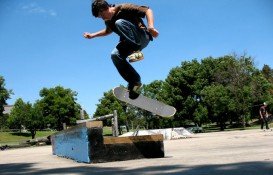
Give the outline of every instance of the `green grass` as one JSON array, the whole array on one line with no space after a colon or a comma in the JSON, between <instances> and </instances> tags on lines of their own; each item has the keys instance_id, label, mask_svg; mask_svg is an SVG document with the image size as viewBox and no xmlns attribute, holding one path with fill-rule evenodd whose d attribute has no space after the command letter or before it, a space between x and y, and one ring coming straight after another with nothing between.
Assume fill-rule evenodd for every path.
<instances>
[{"instance_id":1,"label":"green grass","mask_svg":"<svg viewBox=\"0 0 273 175\"><path fill-rule=\"evenodd\" d=\"M26 141L30 139L31 139L31 134L29 133L7 132L0 132L0 146L7 145L19 145L19 143ZM260 125L259 124L255 124L250 127L242 128L230 127L228 124L225 130L226 131L243 130L254 129L259 129L260 127ZM207 132L219 132L220 130L220 128L214 124L210 124L210 125L203 126L204 131ZM56 132L57 131L37 131L35 138L44 137L46 137ZM106 136L112 136L112 128L110 127L103 127L103 135Z\"/></svg>"},{"instance_id":2,"label":"green grass","mask_svg":"<svg viewBox=\"0 0 273 175\"><path fill-rule=\"evenodd\" d=\"M23 142L27 140L31 139L31 134L29 133L10 132L0 132L0 146L5 145L17 145L21 142ZM46 137L54 133L56 131L37 131L35 138L44 137Z\"/></svg>"},{"instance_id":3,"label":"green grass","mask_svg":"<svg viewBox=\"0 0 273 175\"><path fill-rule=\"evenodd\" d=\"M7 145L19 145L19 143L26 141L30 139L31 139L31 133L27 132L28 133L10 132L0 132L0 146ZM57 131L37 131L35 138L46 137L56 132ZM106 136L112 136L112 128L110 127L104 127L103 130L103 135Z\"/></svg>"},{"instance_id":4,"label":"green grass","mask_svg":"<svg viewBox=\"0 0 273 175\"><path fill-rule=\"evenodd\" d=\"M112 136L112 127L103 127L103 135L106 136Z\"/></svg>"},{"instance_id":5,"label":"green grass","mask_svg":"<svg viewBox=\"0 0 273 175\"><path fill-rule=\"evenodd\" d=\"M234 131L243 130L258 129L260 128L260 124L256 123L252 123L251 126L248 126L244 128L243 127L239 127L228 125L226 125L226 129L225 127L224 131ZM204 132L220 132L220 127L215 124L208 124L210 125L205 125L202 127L204 130Z\"/></svg>"}]
</instances>

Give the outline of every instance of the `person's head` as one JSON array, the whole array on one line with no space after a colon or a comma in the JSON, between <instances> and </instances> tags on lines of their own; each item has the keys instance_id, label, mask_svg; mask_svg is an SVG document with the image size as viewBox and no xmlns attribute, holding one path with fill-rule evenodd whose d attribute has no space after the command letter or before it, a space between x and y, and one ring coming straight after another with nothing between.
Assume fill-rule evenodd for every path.
<instances>
[{"instance_id":1,"label":"person's head","mask_svg":"<svg viewBox=\"0 0 273 175\"><path fill-rule=\"evenodd\" d=\"M267 103L265 102L262 104L265 106L267 106Z\"/></svg>"},{"instance_id":2,"label":"person's head","mask_svg":"<svg viewBox=\"0 0 273 175\"><path fill-rule=\"evenodd\" d=\"M92 13L94 17L100 17L102 12L108 10L108 8L111 6L104 0L94 0L92 3L91 7Z\"/></svg>"}]
</instances>

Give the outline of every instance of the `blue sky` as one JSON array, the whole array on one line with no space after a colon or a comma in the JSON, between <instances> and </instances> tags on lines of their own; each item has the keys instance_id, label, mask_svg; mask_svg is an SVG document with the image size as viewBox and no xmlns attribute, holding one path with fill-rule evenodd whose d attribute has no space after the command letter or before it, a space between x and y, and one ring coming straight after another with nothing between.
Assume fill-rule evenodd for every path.
<instances>
[{"instance_id":1,"label":"blue sky","mask_svg":"<svg viewBox=\"0 0 273 175\"><path fill-rule=\"evenodd\" d=\"M104 22L91 16L90 7L90 0L0 0L0 75L4 77L7 89L12 89L14 93L7 103L12 104L19 98L33 103L40 98L39 91L44 87L51 88L59 85L77 92L78 103L92 116L103 93L121 84L126 85L125 81L120 77L112 63L109 55L118 42L118 38L115 34L102 38L96 38L92 40L87 40L82 37L83 32L94 32L104 28ZM142 77L143 83L147 84L155 80L165 80L171 68L179 66L182 61L199 60L210 56L218 57L234 53L241 55L245 53L254 58L256 67L260 69L266 64L273 68L273 0L267 0L146 0L109 0L108 2L116 4L126 2L149 6L154 11L155 21L155 26L161 34L144 50L145 60L133 64Z\"/></svg>"}]
</instances>

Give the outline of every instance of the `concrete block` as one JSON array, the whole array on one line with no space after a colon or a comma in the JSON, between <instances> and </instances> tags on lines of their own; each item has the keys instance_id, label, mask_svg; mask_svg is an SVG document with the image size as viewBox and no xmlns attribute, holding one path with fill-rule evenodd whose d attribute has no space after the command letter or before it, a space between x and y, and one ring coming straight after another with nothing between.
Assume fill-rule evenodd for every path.
<instances>
[{"instance_id":1,"label":"concrete block","mask_svg":"<svg viewBox=\"0 0 273 175\"><path fill-rule=\"evenodd\" d=\"M98 149L93 153L95 153L94 157L96 157L96 162L101 162L120 161L136 159L147 158L160 158L164 157L164 150L163 135L149 135L145 136L141 136L119 137L104 137L103 147L98 147Z\"/></svg>"},{"instance_id":2,"label":"concrete block","mask_svg":"<svg viewBox=\"0 0 273 175\"><path fill-rule=\"evenodd\" d=\"M53 134L51 138L53 154L59 156L69 158L79 162L92 163L129 160L131 159L148 158L159 158L164 157L164 152L163 135L132 136L126 137L103 137L102 132L102 121L92 121L94 122L83 123L75 127Z\"/></svg>"},{"instance_id":3,"label":"concrete block","mask_svg":"<svg viewBox=\"0 0 273 175\"><path fill-rule=\"evenodd\" d=\"M59 132L52 135L51 138L53 154L59 156L73 159L74 160L80 162L84 162L88 163L92 161L90 158L90 147L96 147L97 144L102 144L103 137L102 136L102 122L100 121L97 121L93 122L89 122L80 124L77 126Z\"/></svg>"}]
</instances>

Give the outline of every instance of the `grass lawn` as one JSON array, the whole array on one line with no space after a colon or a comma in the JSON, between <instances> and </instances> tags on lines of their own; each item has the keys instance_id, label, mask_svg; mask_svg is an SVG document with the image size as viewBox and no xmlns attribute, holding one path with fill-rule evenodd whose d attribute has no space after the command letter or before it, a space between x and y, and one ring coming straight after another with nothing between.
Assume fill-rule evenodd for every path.
<instances>
[{"instance_id":1,"label":"grass lawn","mask_svg":"<svg viewBox=\"0 0 273 175\"><path fill-rule=\"evenodd\" d=\"M106 136L112 136L112 127L103 127L103 135Z\"/></svg>"},{"instance_id":2,"label":"grass lawn","mask_svg":"<svg viewBox=\"0 0 273 175\"><path fill-rule=\"evenodd\" d=\"M8 132L7 132L0 132L0 146L7 145L19 145L19 143L31 139L31 134L29 133ZM219 130L220 128L214 124L215 125L209 125L203 126L204 131L207 132L217 132L221 131ZM252 125L251 127L241 128L233 128L228 125L227 126L225 130L226 131L240 130L249 129L256 129L260 128L260 125L256 124L257 125ZM37 131L35 138L46 137L56 132L57 131ZM106 136L112 136L112 128L110 127L103 127L103 135Z\"/></svg>"},{"instance_id":3,"label":"grass lawn","mask_svg":"<svg viewBox=\"0 0 273 175\"><path fill-rule=\"evenodd\" d=\"M31 139L31 135L30 133L26 133L10 132L0 132L0 146L7 145L19 145L20 142L23 142L28 140ZM35 138L46 137L56 132L57 131L37 131ZM112 136L112 128L110 127L104 127L103 130L103 135L108 136Z\"/></svg>"},{"instance_id":4,"label":"grass lawn","mask_svg":"<svg viewBox=\"0 0 273 175\"><path fill-rule=\"evenodd\" d=\"M248 126L244 128L240 127L235 127L230 125L226 125L226 127L224 131L230 131L243 130L258 129L260 128L260 125L256 123L252 123L251 126ZM204 125L203 128L205 132L220 132L220 127L215 124L211 124L209 125Z\"/></svg>"},{"instance_id":5,"label":"grass lawn","mask_svg":"<svg viewBox=\"0 0 273 175\"><path fill-rule=\"evenodd\" d=\"M0 132L0 146L5 145L17 145L21 142L23 142L27 140L31 139L31 135L30 133L26 133L10 132ZM54 133L56 131L37 131L35 138L44 137L46 137Z\"/></svg>"}]
</instances>

